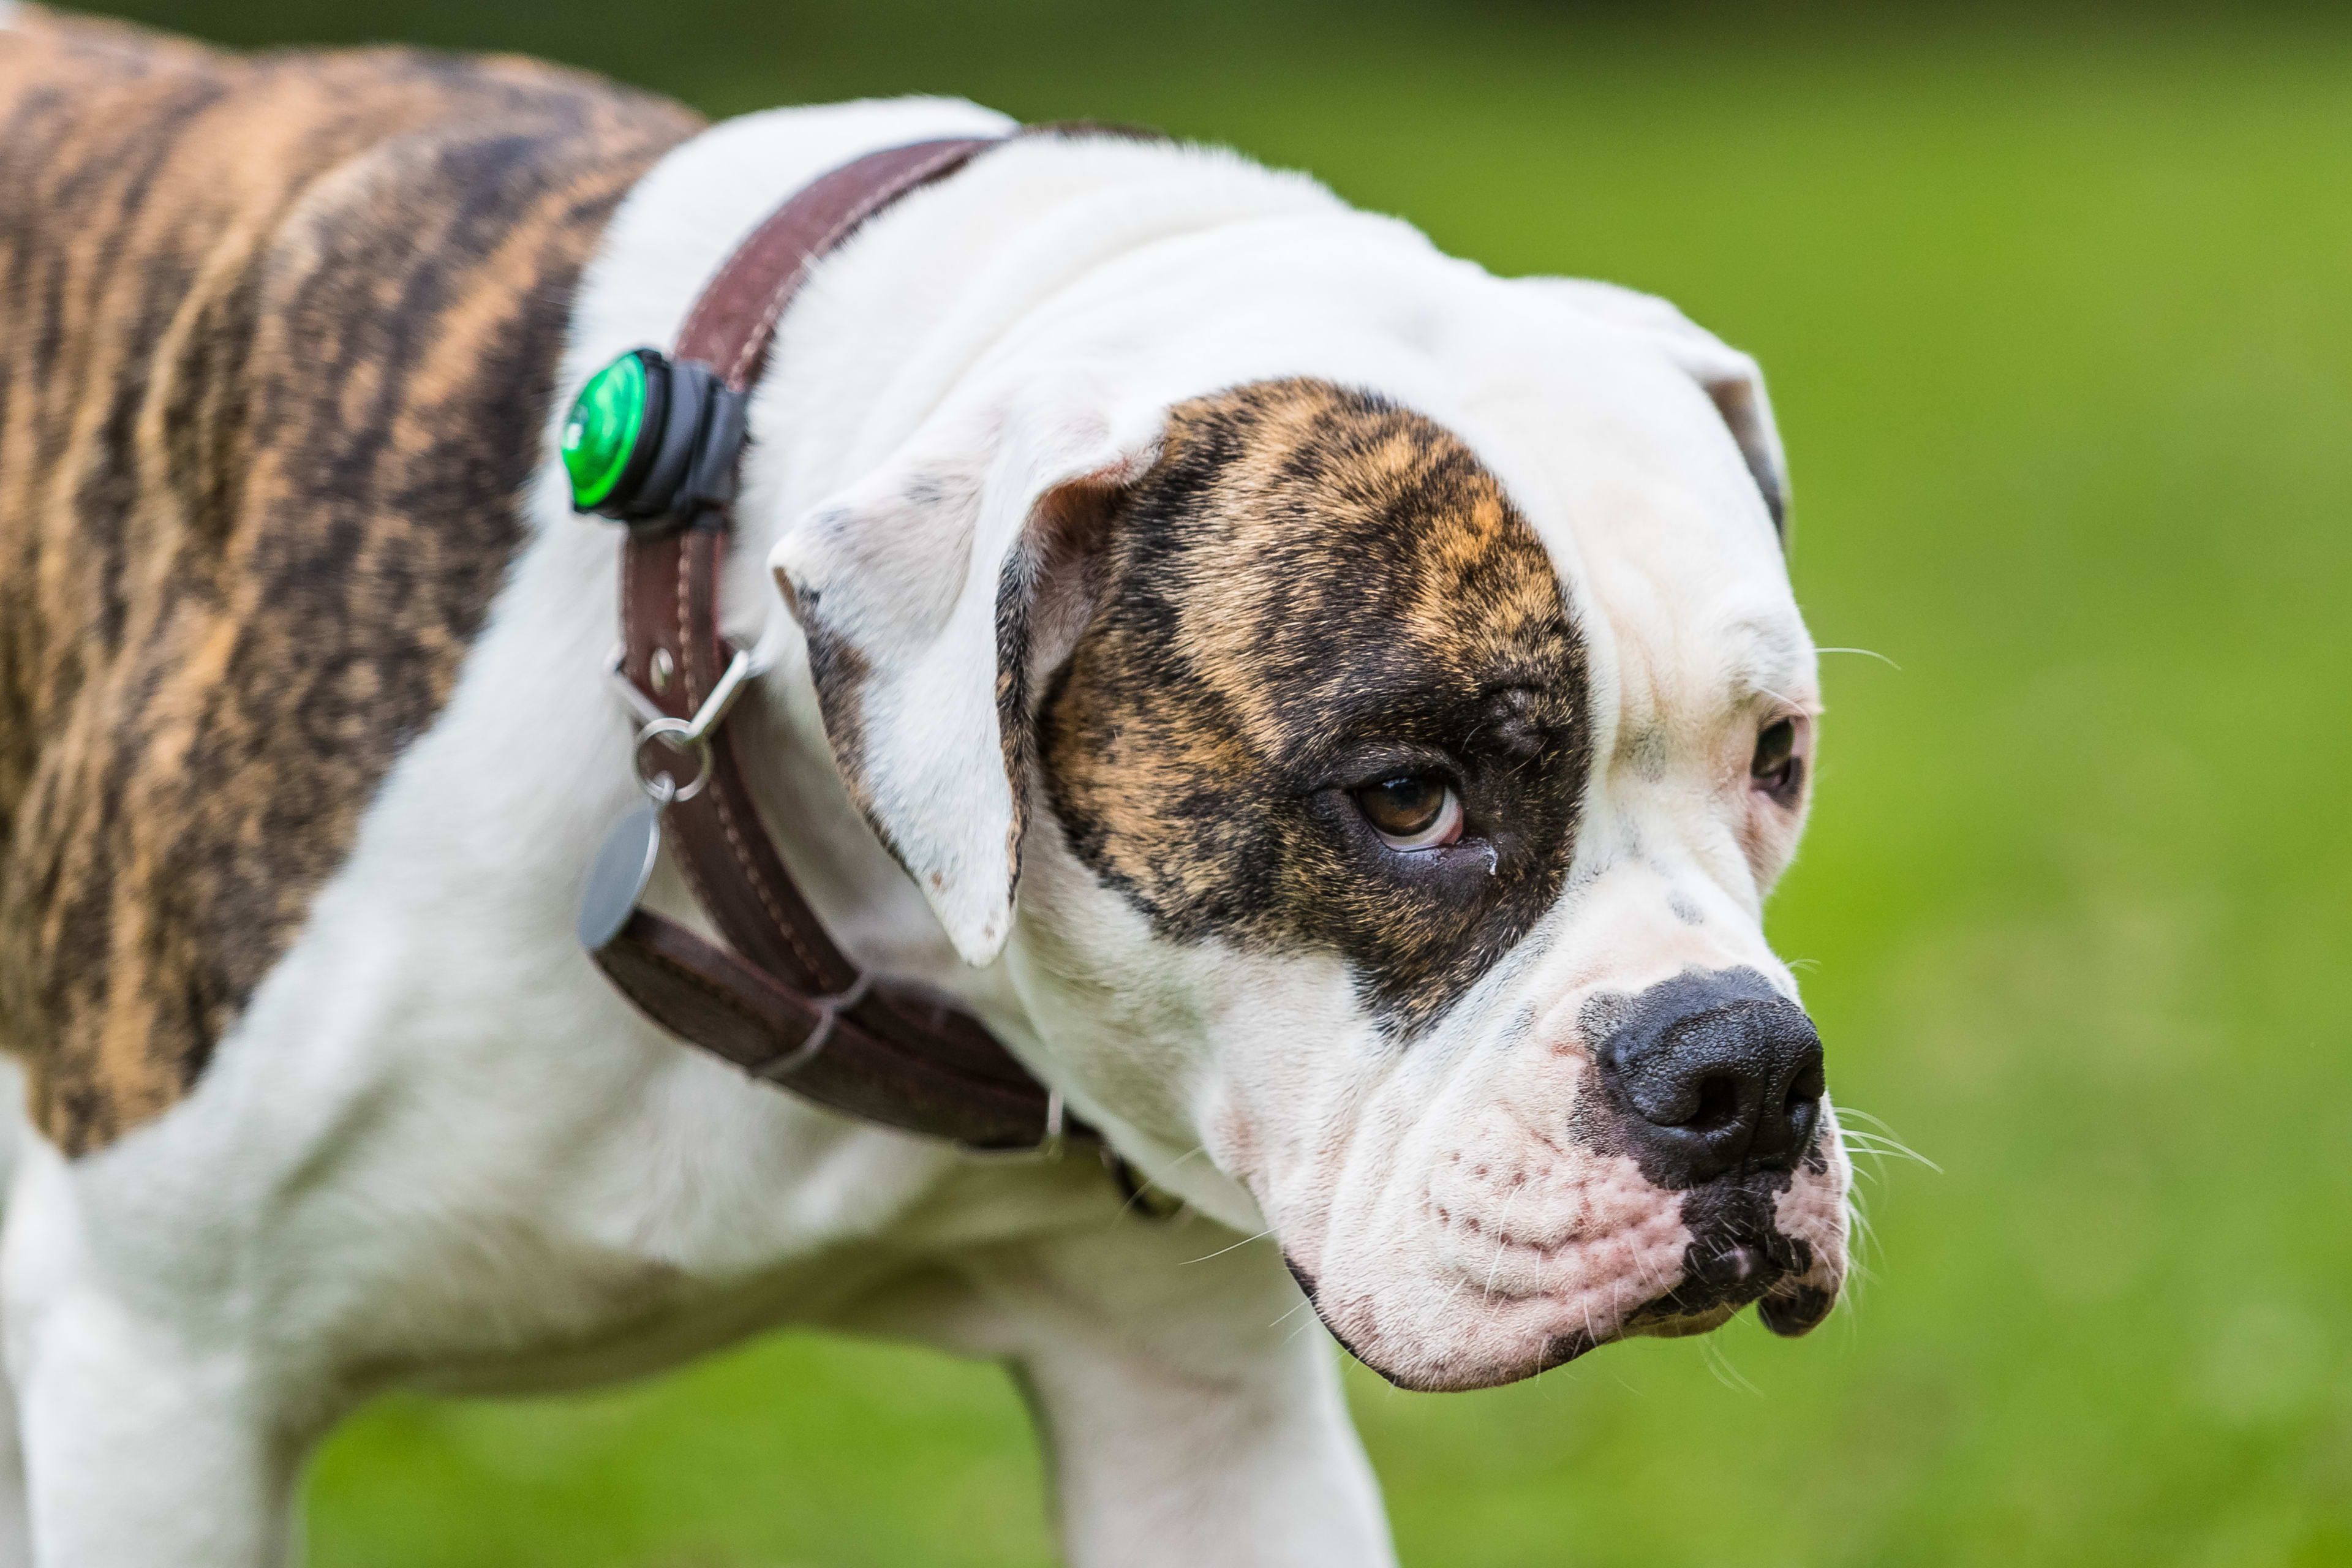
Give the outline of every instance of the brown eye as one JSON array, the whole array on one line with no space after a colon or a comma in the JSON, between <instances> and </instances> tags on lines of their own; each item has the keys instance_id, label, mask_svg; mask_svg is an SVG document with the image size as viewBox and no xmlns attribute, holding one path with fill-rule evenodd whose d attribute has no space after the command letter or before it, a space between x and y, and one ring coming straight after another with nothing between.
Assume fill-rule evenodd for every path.
<instances>
[{"instance_id":1,"label":"brown eye","mask_svg":"<svg viewBox=\"0 0 2352 1568\"><path fill-rule=\"evenodd\" d=\"M1784 805L1792 801L1802 782L1803 761L1796 754L1797 727L1794 719L1783 718L1765 726L1759 733L1751 759L1750 773L1753 783Z\"/></svg>"},{"instance_id":2,"label":"brown eye","mask_svg":"<svg viewBox=\"0 0 2352 1568\"><path fill-rule=\"evenodd\" d=\"M1393 778L1354 793L1360 810L1386 844L1400 850L1441 847L1460 838L1463 814L1455 793L1440 779L1417 775Z\"/></svg>"}]
</instances>

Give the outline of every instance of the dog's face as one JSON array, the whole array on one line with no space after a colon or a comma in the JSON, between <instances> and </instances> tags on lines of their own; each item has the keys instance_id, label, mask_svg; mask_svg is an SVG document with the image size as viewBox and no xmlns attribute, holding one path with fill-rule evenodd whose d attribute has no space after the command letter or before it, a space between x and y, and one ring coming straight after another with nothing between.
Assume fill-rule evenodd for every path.
<instances>
[{"instance_id":1,"label":"dog's face","mask_svg":"<svg viewBox=\"0 0 2352 1568\"><path fill-rule=\"evenodd\" d=\"M1017 912L954 894L990 844L926 842L921 817L956 787L951 773L909 788L923 759L956 754L901 669L877 668L903 630L856 594L840 540L889 536L892 510L977 483L935 463L837 510L778 559L804 624L836 753L867 812L974 957L1003 942L1038 1024L1045 1070L1165 1184L1243 1226L1262 1216L1328 1325L1367 1364L1413 1388L1467 1388L1513 1381L1624 1334L1703 1332L1753 1300L1776 1331L1801 1334L1828 1314L1844 1275L1846 1163L1824 1092L1821 1045L1760 931L1761 900L1793 850L1807 806L1818 704L1811 647L1789 593L1758 479L1779 497L1735 394L1566 401L1518 390L1486 410L1548 514L1541 524L1463 435L1389 396L1318 379L1285 377L1177 402L1147 447L1066 459L1030 505L994 595L992 717L1006 781L1002 844L1021 880ZM964 610L945 588L929 615L943 627Z\"/></svg>"}]
</instances>

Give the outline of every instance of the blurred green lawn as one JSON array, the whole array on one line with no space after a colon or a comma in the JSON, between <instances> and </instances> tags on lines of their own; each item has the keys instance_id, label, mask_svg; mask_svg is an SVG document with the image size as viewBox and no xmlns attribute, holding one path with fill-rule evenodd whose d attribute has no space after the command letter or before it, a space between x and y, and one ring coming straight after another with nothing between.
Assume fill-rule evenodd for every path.
<instances>
[{"instance_id":1,"label":"blurred green lawn","mask_svg":"<svg viewBox=\"0 0 2352 1568\"><path fill-rule=\"evenodd\" d=\"M530 5L413 0L324 16L300 0L156 0L144 16L240 42L335 35L519 47L583 60L729 112L772 102L916 89L964 92L1034 118L1079 113L1152 122L1300 166L1499 270L1594 274L1664 293L1764 361L1796 464L1798 586L1820 642L1886 656L1829 655L1827 757L1811 841L1771 912L1831 1045L1833 1090L1941 1163L1869 1172L1870 1277L1814 1339L1783 1344L1744 1320L1711 1341L1619 1346L1533 1383L1481 1395L1408 1396L1357 1371L1350 1385L1409 1564L2352 1563L2352 1077L2345 696L2352 652L2352 31L2320 20L1933 23L1697 11L1641 26L1497 5L1471 10L1083 9L1041 0L954 15L896 1ZM1037 1463L1005 1377L926 1353L786 1336L641 1388L511 1406L391 1402L334 1440L311 1485L311 1546L323 1568L688 1568L1047 1563Z\"/></svg>"}]
</instances>

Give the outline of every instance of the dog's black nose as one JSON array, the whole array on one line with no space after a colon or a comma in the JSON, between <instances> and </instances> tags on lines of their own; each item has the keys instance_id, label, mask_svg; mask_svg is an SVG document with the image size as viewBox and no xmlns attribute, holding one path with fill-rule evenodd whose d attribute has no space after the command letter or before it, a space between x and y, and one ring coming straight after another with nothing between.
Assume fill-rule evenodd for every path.
<instances>
[{"instance_id":1,"label":"dog's black nose","mask_svg":"<svg viewBox=\"0 0 2352 1568\"><path fill-rule=\"evenodd\" d=\"M1750 969L1711 972L1689 971L1633 996L1608 1021L1596 1052L1601 1073L1629 1114L1617 1121L1646 1177L1669 1188L1687 1188L1735 1171L1788 1170L1809 1150L1817 1129L1825 1085L1821 1042L1808 1016Z\"/></svg>"}]
</instances>

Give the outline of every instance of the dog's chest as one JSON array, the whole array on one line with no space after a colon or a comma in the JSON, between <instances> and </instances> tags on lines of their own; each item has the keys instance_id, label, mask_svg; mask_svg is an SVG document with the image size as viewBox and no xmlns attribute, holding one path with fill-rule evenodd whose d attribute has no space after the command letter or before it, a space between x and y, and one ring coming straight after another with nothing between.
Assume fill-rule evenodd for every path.
<instances>
[{"instance_id":1,"label":"dog's chest","mask_svg":"<svg viewBox=\"0 0 2352 1568\"><path fill-rule=\"evenodd\" d=\"M235 60L133 33L30 14L0 39L0 1039L32 1063L37 1120L68 1151L102 1145L183 1096L350 847L364 808L393 762L440 710L524 532L518 497L534 468L579 272L614 205L654 159L696 129L685 110L542 68L393 53Z\"/></svg>"}]
</instances>

